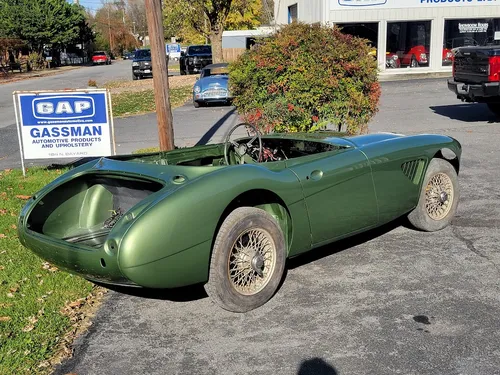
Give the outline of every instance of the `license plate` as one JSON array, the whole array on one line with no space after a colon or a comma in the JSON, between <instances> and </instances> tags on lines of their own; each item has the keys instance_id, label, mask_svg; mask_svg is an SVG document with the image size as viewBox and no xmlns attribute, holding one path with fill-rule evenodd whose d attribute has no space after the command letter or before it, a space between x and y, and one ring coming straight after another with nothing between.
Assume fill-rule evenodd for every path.
<instances>
[{"instance_id":1,"label":"license plate","mask_svg":"<svg viewBox=\"0 0 500 375\"><path fill-rule=\"evenodd\" d=\"M144 73L149 73L152 71L148 69L146 69L145 71L144 69Z\"/></svg>"}]
</instances>

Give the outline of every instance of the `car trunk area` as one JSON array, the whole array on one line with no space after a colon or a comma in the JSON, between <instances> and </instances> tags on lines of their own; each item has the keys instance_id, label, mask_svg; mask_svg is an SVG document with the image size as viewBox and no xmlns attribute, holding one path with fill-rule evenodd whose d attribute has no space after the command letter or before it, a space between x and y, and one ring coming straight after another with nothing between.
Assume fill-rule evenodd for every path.
<instances>
[{"instance_id":1,"label":"car trunk area","mask_svg":"<svg viewBox=\"0 0 500 375\"><path fill-rule=\"evenodd\" d=\"M51 191L39 201L29 215L27 223L29 229L41 234L73 243L77 243L97 248L103 245L109 232L120 218L135 205L163 187L159 182L102 174L85 174L65 183Z\"/></svg>"}]
</instances>

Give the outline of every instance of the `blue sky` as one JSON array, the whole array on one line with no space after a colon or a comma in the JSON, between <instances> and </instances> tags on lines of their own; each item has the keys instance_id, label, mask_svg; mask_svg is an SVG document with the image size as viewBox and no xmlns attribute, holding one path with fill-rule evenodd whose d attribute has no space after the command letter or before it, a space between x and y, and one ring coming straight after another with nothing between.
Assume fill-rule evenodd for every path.
<instances>
[{"instance_id":1,"label":"blue sky","mask_svg":"<svg viewBox=\"0 0 500 375\"><path fill-rule=\"evenodd\" d=\"M86 8L89 8L94 11L99 8L102 7L104 1L106 0L80 0L80 5L81 5ZM72 0L66 0L71 3L74 1Z\"/></svg>"}]
</instances>

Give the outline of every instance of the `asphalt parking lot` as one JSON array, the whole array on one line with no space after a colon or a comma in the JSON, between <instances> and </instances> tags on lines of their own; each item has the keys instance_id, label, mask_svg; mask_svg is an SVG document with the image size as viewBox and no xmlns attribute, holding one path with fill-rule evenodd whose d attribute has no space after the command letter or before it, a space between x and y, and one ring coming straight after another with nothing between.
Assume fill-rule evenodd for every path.
<instances>
[{"instance_id":1,"label":"asphalt parking lot","mask_svg":"<svg viewBox=\"0 0 500 375\"><path fill-rule=\"evenodd\" d=\"M111 293L97 315L89 332L78 339L73 357L57 369L56 374L76 373L80 375L103 374L391 374L439 375L446 374L481 375L500 374L500 332L498 328L500 308L499 256L500 228L500 151L500 124L482 104L460 104L446 88L446 80L440 79L384 83L380 112L371 123L371 132L389 131L408 134L421 133L438 133L453 136L463 144L463 155L460 177L461 198L457 216L450 227L435 233L418 232L404 226L404 221L399 221L373 232L331 245L290 261L288 272L281 288L273 299L261 308L245 314L233 314L220 309L207 298L202 288L197 287L171 291ZM185 108L198 121L211 109L193 110Z\"/></svg>"}]
</instances>

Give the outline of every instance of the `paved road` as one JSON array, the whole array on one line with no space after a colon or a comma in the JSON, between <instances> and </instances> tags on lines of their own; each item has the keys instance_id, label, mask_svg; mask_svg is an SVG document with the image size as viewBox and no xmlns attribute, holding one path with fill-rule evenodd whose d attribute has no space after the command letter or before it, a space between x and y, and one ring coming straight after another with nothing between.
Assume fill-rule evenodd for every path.
<instances>
[{"instance_id":1,"label":"paved road","mask_svg":"<svg viewBox=\"0 0 500 375\"><path fill-rule=\"evenodd\" d=\"M50 90L72 88L70 89L87 88L88 80L91 79L96 81L100 85L106 82L116 80L131 79L131 62L127 60L113 62L112 65L86 66L74 70L66 71L60 74L18 81L0 85L0 129L10 126L16 123L13 108L12 91L35 90Z\"/></svg>"},{"instance_id":2,"label":"paved road","mask_svg":"<svg viewBox=\"0 0 500 375\"><path fill-rule=\"evenodd\" d=\"M86 88L89 79L94 79L100 85L110 81L131 79L131 62L126 60L114 62L111 66L91 66L65 72L57 75L21 81L0 85L0 169L11 168L20 168L21 164L12 98L12 92L18 90L30 90L41 89L45 90L71 88ZM155 115L132 117L115 120L117 147L117 153L128 153L142 147L156 146L158 142L156 127L156 119ZM178 145L183 146L197 142L205 133L205 128L210 129L211 125L215 125L221 117L220 112L231 112L231 107L221 108L204 108L205 113L210 114L194 123L190 122L186 124L187 120L185 115L187 108L176 111L176 124L175 128L178 133ZM46 164L55 160L27 160L26 166ZM57 160L57 162L68 162L68 160ZM179 74L173 70L172 75Z\"/></svg>"},{"instance_id":3,"label":"paved road","mask_svg":"<svg viewBox=\"0 0 500 375\"><path fill-rule=\"evenodd\" d=\"M499 264L500 221L499 124L483 105L462 105L447 91L444 79L388 83L384 83L381 110L371 124L371 131L392 131L404 133L438 132L456 137L464 147L460 181L462 196L458 214L451 227L437 233L417 232L395 223L369 234L319 249L312 254L289 261L289 272L278 294L265 306L246 314L233 314L215 307L199 287L172 291L112 293L98 313L89 332L78 340L73 358L58 369L55 374L76 373L80 375L103 374L339 374L489 375L500 373L500 332L497 327L500 308ZM184 106L177 114L191 120L182 125L186 132L214 109L199 111ZM140 119L135 119L135 127L143 126ZM125 141L121 147L130 147Z\"/></svg>"}]
</instances>

